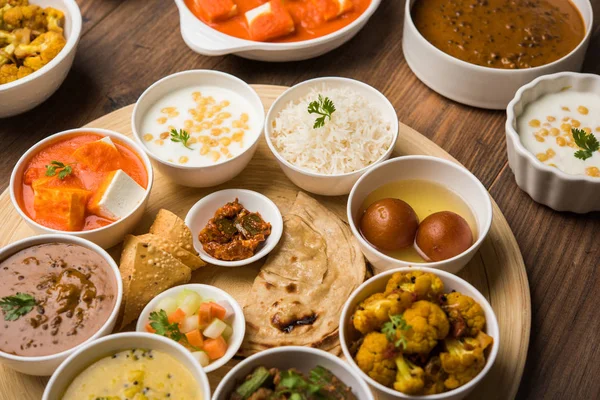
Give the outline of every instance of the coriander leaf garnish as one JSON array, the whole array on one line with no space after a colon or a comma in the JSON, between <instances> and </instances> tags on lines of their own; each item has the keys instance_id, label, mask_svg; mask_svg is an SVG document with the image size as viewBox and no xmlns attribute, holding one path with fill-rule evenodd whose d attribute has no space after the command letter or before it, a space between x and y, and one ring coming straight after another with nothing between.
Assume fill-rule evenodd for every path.
<instances>
[{"instance_id":1,"label":"coriander leaf garnish","mask_svg":"<svg viewBox=\"0 0 600 400\"><path fill-rule=\"evenodd\" d=\"M318 97L318 101L314 101L309 104L308 110L309 114L317 114L322 116L318 118L315 121L313 128L316 129L324 126L327 117L331 122L332 115L336 110L335 106L331 99L327 97L323 98L320 94Z\"/></svg>"},{"instance_id":2,"label":"coriander leaf garnish","mask_svg":"<svg viewBox=\"0 0 600 400\"><path fill-rule=\"evenodd\" d=\"M587 132L581 129L577 129L573 128L572 132L575 143L582 149L574 153L576 158L583 160L593 157L593 152L600 150L600 143L596 137L591 133L588 134Z\"/></svg>"},{"instance_id":3,"label":"coriander leaf garnish","mask_svg":"<svg viewBox=\"0 0 600 400\"><path fill-rule=\"evenodd\" d=\"M4 313L4 321L14 321L30 312L34 308L36 304L34 297L28 294L24 293L17 293L16 295L12 296L3 297L0 301L0 307Z\"/></svg>"},{"instance_id":4,"label":"coriander leaf garnish","mask_svg":"<svg viewBox=\"0 0 600 400\"><path fill-rule=\"evenodd\" d=\"M46 165L46 171L45 175L51 177L56 175L58 169L58 178L63 181L68 175L72 174L73 170L71 165L63 163L59 161L54 160L48 165Z\"/></svg>"},{"instance_id":5,"label":"coriander leaf garnish","mask_svg":"<svg viewBox=\"0 0 600 400\"><path fill-rule=\"evenodd\" d=\"M189 133L185 130L181 129L178 131L176 129L172 129L170 134L171 136L171 140L172 142L181 143L187 148L191 150L193 150L192 148L188 146L188 142L190 138L190 137Z\"/></svg>"},{"instance_id":6,"label":"coriander leaf garnish","mask_svg":"<svg viewBox=\"0 0 600 400\"><path fill-rule=\"evenodd\" d=\"M396 348L401 346L406 350L407 343L406 339L402 333L400 333L400 337L397 339L397 330L404 331L410 330L412 327L405 322L404 316L399 314L390 316L390 321L385 323L383 326L382 331L387 337L388 341L393 342Z\"/></svg>"},{"instance_id":7,"label":"coriander leaf garnish","mask_svg":"<svg viewBox=\"0 0 600 400\"><path fill-rule=\"evenodd\" d=\"M180 331L178 323L169 323L167 314L165 310L161 310L157 312L155 311L151 313L149 318L150 322L150 326L155 330L156 334L158 334L179 342L184 336Z\"/></svg>"}]
</instances>

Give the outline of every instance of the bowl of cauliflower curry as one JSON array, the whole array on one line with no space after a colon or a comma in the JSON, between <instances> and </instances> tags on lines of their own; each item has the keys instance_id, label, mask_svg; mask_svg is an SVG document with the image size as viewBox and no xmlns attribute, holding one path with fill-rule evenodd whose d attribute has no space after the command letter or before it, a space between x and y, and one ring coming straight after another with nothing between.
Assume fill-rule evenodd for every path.
<instances>
[{"instance_id":1,"label":"bowl of cauliflower curry","mask_svg":"<svg viewBox=\"0 0 600 400\"><path fill-rule=\"evenodd\" d=\"M376 388L397 398L434 395L436 399L457 399L465 397L492 366L498 350L498 326L496 318L487 300L472 286L460 278L446 272L424 268L402 268L385 272L372 278L355 291L344 308L340 325L340 340L345 355L368 382Z\"/></svg>"}]
</instances>

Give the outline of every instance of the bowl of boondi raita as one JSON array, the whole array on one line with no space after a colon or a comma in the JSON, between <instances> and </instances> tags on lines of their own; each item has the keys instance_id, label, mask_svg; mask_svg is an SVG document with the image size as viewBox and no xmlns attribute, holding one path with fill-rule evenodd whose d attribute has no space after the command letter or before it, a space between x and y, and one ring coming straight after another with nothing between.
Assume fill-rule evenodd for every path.
<instances>
[{"instance_id":1,"label":"bowl of boondi raita","mask_svg":"<svg viewBox=\"0 0 600 400\"><path fill-rule=\"evenodd\" d=\"M306 81L289 89L274 102L267 115L265 134L267 143L283 171L292 182L304 190L318 195L335 196L348 194L354 184L370 167L388 159L392 154L398 135L398 119L394 107L384 95L369 85L348 78L328 77Z\"/></svg>"}]
</instances>

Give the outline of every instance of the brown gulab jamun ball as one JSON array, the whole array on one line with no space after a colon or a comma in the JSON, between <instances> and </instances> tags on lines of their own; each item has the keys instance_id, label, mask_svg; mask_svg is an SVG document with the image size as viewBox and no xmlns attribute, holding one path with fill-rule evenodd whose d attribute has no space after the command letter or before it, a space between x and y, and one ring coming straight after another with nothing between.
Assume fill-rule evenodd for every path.
<instances>
[{"instance_id":1,"label":"brown gulab jamun ball","mask_svg":"<svg viewBox=\"0 0 600 400\"><path fill-rule=\"evenodd\" d=\"M444 211L432 214L423 220L419 226L416 236L416 244L418 248L428 261L436 262L449 259L458 255L470 248L473 243L473 235L471 229L465 219L458 214L448 211Z\"/></svg>"},{"instance_id":2,"label":"brown gulab jamun ball","mask_svg":"<svg viewBox=\"0 0 600 400\"><path fill-rule=\"evenodd\" d=\"M418 218L415 212L411 206L402 200L391 198L387 198L378 201L370 205L365 211L360 222L360 228L362 233L366 240L376 247L382 250L391 251L399 250L413 245L419 224Z\"/></svg>"}]
</instances>

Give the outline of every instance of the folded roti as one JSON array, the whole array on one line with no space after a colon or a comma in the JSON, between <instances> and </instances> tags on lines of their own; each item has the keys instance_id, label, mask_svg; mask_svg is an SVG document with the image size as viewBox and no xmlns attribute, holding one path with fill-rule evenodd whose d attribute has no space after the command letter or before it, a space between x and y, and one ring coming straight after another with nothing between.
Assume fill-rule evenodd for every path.
<instances>
[{"instance_id":1,"label":"folded roti","mask_svg":"<svg viewBox=\"0 0 600 400\"><path fill-rule=\"evenodd\" d=\"M284 231L281 241L269 256L255 280L244 309L247 325L246 337L241 350L242 355L249 355L269 348L289 345L310 346L330 351L337 347L339 317L344 304L350 295L365 279L366 269L364 258L356 241L347 225L332 212L318 202L303 193L299 193L293 208L284 218Z\"/></svg>"}]
</instances>

